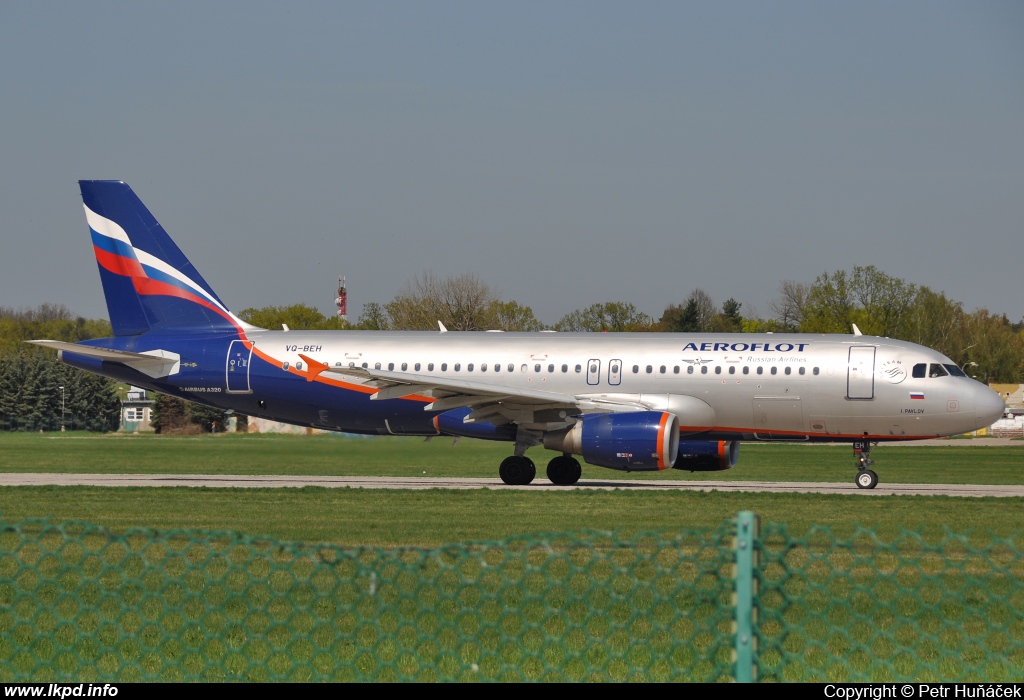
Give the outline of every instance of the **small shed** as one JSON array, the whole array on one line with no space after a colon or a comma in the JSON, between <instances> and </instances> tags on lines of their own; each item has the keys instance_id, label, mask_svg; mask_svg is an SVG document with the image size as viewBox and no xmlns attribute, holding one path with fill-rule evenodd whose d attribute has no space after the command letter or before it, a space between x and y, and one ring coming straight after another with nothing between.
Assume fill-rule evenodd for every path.
<instances>
[{"instance_id":1,"label":"small shed","mask_svg":"<svg viewBox=\"0 0 1024 700\"><path fill-rule=\"evenodd\" d=\"M149 398L145 389L131 386L122 402L121 415L121 430L126 433L149 432L154 431L151 425L153 400Z\"/></svg>"}]
</instances>

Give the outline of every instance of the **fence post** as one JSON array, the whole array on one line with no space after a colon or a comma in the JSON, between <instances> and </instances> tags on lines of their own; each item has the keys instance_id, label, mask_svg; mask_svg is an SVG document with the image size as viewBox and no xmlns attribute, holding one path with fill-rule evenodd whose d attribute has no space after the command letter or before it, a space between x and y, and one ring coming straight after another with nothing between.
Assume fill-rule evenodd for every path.
<instances>
[{"instance_id":1,"label":"fence post","mask_svg":"<svg viewBox=\"0 0 1024 700\"><path fill-rule=\"evenodd\" d=\"M755 643L753 622L754 612L753 600L754 596L754 567L756 562L755 545L758 524L755 514L749 511L742 511L736 515L736 535L734 543L736 568L735 579L735 681L748 683L754 680L754 659Z\"/></svg>"}]
</instances>

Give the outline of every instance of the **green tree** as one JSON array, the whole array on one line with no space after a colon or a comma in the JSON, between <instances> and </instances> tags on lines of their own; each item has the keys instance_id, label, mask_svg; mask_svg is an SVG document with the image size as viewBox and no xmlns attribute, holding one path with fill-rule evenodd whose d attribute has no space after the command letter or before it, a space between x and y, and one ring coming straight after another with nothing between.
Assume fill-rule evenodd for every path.
<instances>
[{"instance_id":1,"label":"green tree","mask_svg":"<svg viewBox=\"0 0 1024 700\"><path fill-rule=\"evenodd\" d=\"M351 328L350 324L336 316L326 316L317 309L308 305L299 303L286 306L270 306L258 308L247 308L238 314L239 318L252 325L273 330L281 330L285 324L292 330L346 330Z\"/></svg>"},{"instance_id":2,"label":"green tree","mask_svg":"<svg viewBox=\"0 0 1024 700\"><path fill-rule=\"evenodd\" d=\"M596 303L582 310L576 310L562 317L553 329L564 332L644 332L656 330L653 319L630 303L618 302Z\"/></svg>"}]
</instances>

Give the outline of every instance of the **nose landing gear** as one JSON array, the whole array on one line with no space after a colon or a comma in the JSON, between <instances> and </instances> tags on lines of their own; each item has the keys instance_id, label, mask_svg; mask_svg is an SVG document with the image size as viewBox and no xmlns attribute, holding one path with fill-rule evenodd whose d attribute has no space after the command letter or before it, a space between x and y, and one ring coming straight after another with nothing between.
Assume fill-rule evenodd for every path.
<instances>
[{"instance_id":1,"label":"nose landing gear","mask_svg":"<svg viewBox=\"0 0 1024 700\"><path fill-rule=\"evenodd\" d=\"M878 482L878 477L876 473L868 467L875 463L870 459L871 443L866 441L856 441L852 444L858 472L855 481L858 488L865 489L874 489Z\"/></svg>"}]
</instances>

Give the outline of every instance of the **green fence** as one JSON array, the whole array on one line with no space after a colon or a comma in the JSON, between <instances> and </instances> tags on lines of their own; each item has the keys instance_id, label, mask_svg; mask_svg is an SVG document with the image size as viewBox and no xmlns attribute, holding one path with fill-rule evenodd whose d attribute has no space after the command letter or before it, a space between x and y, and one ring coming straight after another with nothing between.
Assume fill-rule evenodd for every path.
<instances>
[{"instance_id":1,"label":"green fence","mask_svg":"<svg viewBox=\"0 0 1024 700\"><path fill-rule=\"evenodd\" d=\"M296 544L220 533L134 530L120 536L96 526L29 521L0 528L0 681L281 680L771 680L1021 680L1024 676L1024 579L1020 539L970 538L948 535L932 541L914 532L883 540L869 530L841 539L820 528L795 539L771 523L758 532L753 515L743 514L714 530L623 537L608 533L555 534L431 549L350 549Z\"/></svg>"}]
</instances>

